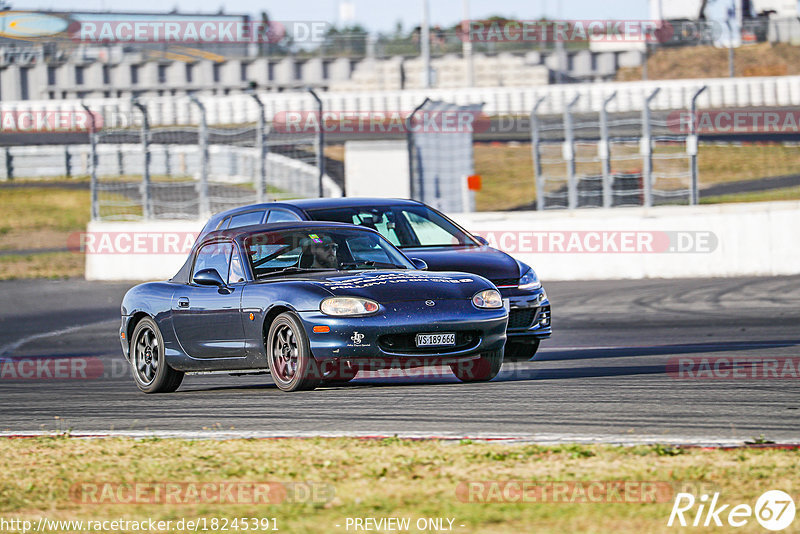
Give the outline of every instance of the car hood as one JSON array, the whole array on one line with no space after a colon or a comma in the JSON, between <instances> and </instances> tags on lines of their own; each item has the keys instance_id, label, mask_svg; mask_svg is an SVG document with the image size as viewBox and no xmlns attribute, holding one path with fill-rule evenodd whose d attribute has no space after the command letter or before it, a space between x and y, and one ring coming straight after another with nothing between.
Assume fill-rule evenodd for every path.
<instances>
[{"instance_id":1,"label":"car hood","mask_svg":"<svg viewBox=\"0 0 800 534\"><path fill-rule=\"evenodd\" d=\"M380 302L389 302L423 300L438 300L471 299L474 294L480 290L492 288L491 284L481 277L466 273L448 272L432 272L416 270L367 270L363 271L326 271L305 273L285 278L283 280L304 280L324 289L336 296L351 296L371 299Z\"/></svg>"},{"instance_id":2,"label":"car hood","mask_svg":"<svg viewBox=\"0 0 800 534\"><path fill-rule=\"evenodd\" d=\"M521 274L517 261L506 253L487 246L476 247L472 246L448 246L444 247L424 247L418 248L408 247L401 249L408 258L418 258L424 260L431 271L459 271L476 274L493 281L514 279L515 283Z\"/></svg>"}]
</instances>

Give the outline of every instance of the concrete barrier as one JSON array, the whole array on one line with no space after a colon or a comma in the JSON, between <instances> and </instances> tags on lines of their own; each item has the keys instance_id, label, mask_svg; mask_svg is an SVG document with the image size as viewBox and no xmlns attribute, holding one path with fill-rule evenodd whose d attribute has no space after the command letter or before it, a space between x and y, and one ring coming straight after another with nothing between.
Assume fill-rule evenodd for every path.
<instances>
[{"instance_id":1,"label":"concrete barrier","mask_svg":"<svg viewBox=\"0 0 800 534\"><path fill-rule=\"evenodd\" d=\"M726 204L691 207L686 206L533 212L484 212L452 215L465 228L488 239L490 243L534 267L543 280L571 280L762 276L800 274L800 201L782 202ZM170 278L181 266L203 221L156 221L152 222L91 222L83 239L86 256L86 277L90 280L152 280Z\"/></svg>"},{"instance_id":2,"label":"concrete barrier","mask_svg":"<svg viewBox=\"0 0 800 534\"><path fill-rule=\"evenodd\" d=\"M789 275L800 273L800 201L662 207L533 212L484 212L452 215L454 219L471 232L484 236L494 245L535 268L541 278L547 280L626 279Z\"/></svg>"},{"instance_id":3,"label":"concrete barrier","mask_svg":"<svg viewBox=\"0 0 800 534\"><path fill-rule=\"evenodd\" d=\"M86 255L85 276L87 280L165 280L172 277L184 263L193 243L206 221L94 221L88 223L87 232L71 240L70 248L78 248Z\"/></svg>"}]
</instances>

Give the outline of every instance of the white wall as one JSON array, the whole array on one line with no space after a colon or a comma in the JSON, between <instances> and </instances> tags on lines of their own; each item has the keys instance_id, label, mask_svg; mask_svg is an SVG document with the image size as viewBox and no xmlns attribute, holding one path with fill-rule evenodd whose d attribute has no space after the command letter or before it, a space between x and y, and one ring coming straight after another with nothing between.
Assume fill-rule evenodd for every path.
<instances>
[{"instance_id":1,"label":"white wall","mask_svg":"<svg viewBox=\"0 0 800 534\"><path fill-rule=\"evenodd\" d=\"M782 202L726 204L691 207L619 208L608 210L592 210L529 212L485 212L452 215L454 219L471 232L485 236L518 259L533 266L543 280L628 279L789 275L800 272L800 201ZM621 237L620 232L641 232L632 239L645 239L638 252L592 252L585 249L597 247L596 238L586 239L589 232ZM679 248L691 240L700 240L699 252L668 251L670 238L683 240L681 244L671 243ZM564 247L546 245L546 237L551 239L558 234L566 241ZM540 249L536 232L547 232ZM567 245L571 236L578 239L571 248ZM651 247L645 246L651 237Z\"/></svg>"},{"instance_id":2,"label":"white wall","mask_svg":"<svg viewBox=\"0 0 800 534\"><path fill-rule=\"evenodd\" d=\"M160 221L135 221L105 222L93 221L88 224L87 232L82 241L86 255L85 276L87 280L166 280L175 275L185 261L192 244L206 221ZM169 240L170 245L164 246L165 240Z\"/></svg>"},{"instance_id":3,"label":"white wall","mask_svg":"<svg viewBox=\"0 0 800 534\"><path fill-rule=\"evenodd\" d=\"M388 140L380 141L372 140L370 141L346 141L345 146L345 190L349 196L374 197L408 198L410 194L408 148L405 140Z\"/></svg>"},{"instance_id":4,"label":"white wall","mask_svg":"<svg viewBox=\"0 0 800 534\"><path fill-rule=\"evenodd\" d=\"M619 208L611 210L593 210L530 212L487 212L452 215L456 220L470 231L485 235L519 259L533 266L544 281L567 280L761 276L799 274L800 267L800 201L728 204L693 207ZM152 280L169 278L180 268L187 254L108 253L100 251L86 256L86 277L90 280ZM652 237L651 253L643 246L640 252L535 252L534 232L548 232L548 237L581 235L582 243L597 244L586 237L591 233L621 236L620 232L639 232L638 236ZM108 235L113 239L117 232L144 235L146 240L154 235L177 234L184 240L184 232L200 232L203 221L157 221L153 222L91 222L88 230L98 236ZM679 235L702 240L698 251L669 251L669 239Z\"/></svg>"}]
</instances>

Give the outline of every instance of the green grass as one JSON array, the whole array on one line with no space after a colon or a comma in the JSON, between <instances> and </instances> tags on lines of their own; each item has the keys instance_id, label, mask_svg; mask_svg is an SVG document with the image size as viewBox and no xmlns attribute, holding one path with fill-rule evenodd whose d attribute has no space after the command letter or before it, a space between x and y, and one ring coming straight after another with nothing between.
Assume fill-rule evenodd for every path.
<instances>
[{"instance_id":1,"label":"green grass","mask_svg":"<svg viewBox=\"0 0 800 534\"><path fill-rule=\"evenodd\" d=\"M70 234L85 231L90 217L90 195L88 190L35 187L28 187L0 189L0 250L66 249ZM69 252L52 253L21 255L0 255L0 279L31 278L56 278L84 276L84 257L80 254Z\"/></svg>"},{"instance_id":2,"label":"green grass","mask_svg":"<svg viewBox=\"0 0 800 534\"><path fill-rule=\"evenodd\" d=\"M0 440L0 517L78 519L167 519L208 517L276 517L280 530L288 532L343 532L347 517L454 517L455 531L501 533L540 532L664 532L676 487L720 491L722 501L753 503L767 489L782 489L795 496L800 473L800 454L793 450L707 450L652 446L625 447L568 445L554 446L489 444L473 442L414 441L392 438L382 440L338 439L305 439L202 441L152 439L140 441L123 439L83 440L60 438ZM274 482L287 485L305 483L316 489L316 496L277 503L197 503L166 504L86 503L74 489L79 484L166 483ZM638 503L566 502L470 502L467 482L508 481L587 483L591 481L648 481L670 489L655 502Z\"/></svg>"},{"instance_id":3,"label":"green grass","mask_svg":"<svg viewBox=\"0 0 800 534\"><path fill-rule=\"evenodd\" d=\"M783 188L758 192L754 192L704 197L700 197L700 204L730 203L753 202L778 201L787 200L800 200L800 185L795 187Z\"/></svg>"},{"instance_id":4,"label":"green grass","mask_svg":"<svg viewBox=\"0 0 800 534\"><path fill-rule=\"evenodd\" d=\"M54 252L23 255L0 255L0 280L20 279L43 278L57 279L62 278L83 277L85 270L85 255L74 252Z\"/></svg>"},{"instance_id":5,"label":"green grass","mask_svg":"<svg viewBox=\"0 0 800 534\"><path fill-rule=\"evenodd\" d=\"M482 189L475 194L476 206L479 211L490 211L511 209L532 204L536 197L530 143L475 143L474 148L475 172L482 176ZM800 174L800 160L797 147L778 145L724 145L700 144L698 159L700 186L777 176ZM654 171L668 173L687 171L688 159L654 161ZM641 159L616 162L612 168L612 172L641 172L642 164ZM577 174L599 175L602 171L598 163L578 163L576 170ZM554 177L565 176L565 167L562 163L542 165L544 173ZM687 180L663 180L657 185L665 189L687 187ZM560 146L549 145L543 149L543 158L560 158ZM593 157L596 153L593 147L579 147L576 153L579 157ZM659 153L672 153L682 151L681 146L671 145L657 148ZM632 155L637 153L638 147L618 147L617 155ZM737 197L733 202L747 201ZM728 200L713 200L718 203Z\"/></svg>"},{"instance_id":6,"label":"green grass","mask_svg":"<svg viewBox=\"0 0 800 534\"><path fill-rule=\"evenodd\" d=\"M29 187L0 189L0 227L13 231L45 230L52 231L73 231L77 229L84 229L90 217L90 196L88 190L81 190L37 187L33 184Z\"/></svg>"}]
</instances>

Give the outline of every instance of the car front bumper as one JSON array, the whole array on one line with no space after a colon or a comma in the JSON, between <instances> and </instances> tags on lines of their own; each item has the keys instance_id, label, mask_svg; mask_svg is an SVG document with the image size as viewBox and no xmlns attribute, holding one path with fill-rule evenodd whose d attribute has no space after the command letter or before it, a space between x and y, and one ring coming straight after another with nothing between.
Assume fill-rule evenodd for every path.
<instances>
[{"instance_id":1,"label":"car front bumper","mask_svg":"<svg viewBox=\"0 0 800 534\"><path fill-rule=\"evenodd\" d=\"M516 288L499 288L501 294L509 303L509 318L507 330L508 341L531 342L537 339L542 339L550 337L552 333L551 322L551 307L544 288L533 290L520 290Z\"/></svg>"},{"instance_id":2,"label":"car front bumper","mask_svg":"<svg viewBox=\"0 0 800 534\"><path fill-rule=\"evenodd\" d=\"M121 324L119 332L119 338L121 345L123 354L126 360L130 361L130 340L127 339L128 335L129 323L132 317L133 316L127 315L121 315Z\"/></svg>"},{"instance_id":3,"label":"car front bumper","mask_svg":"<svg viewBox=\"0 0 800 534\"><path fill-rule=\"evenodd\" d=\"M484 310L473 308L465 310L463 301L437 301L434 307L427 306L424 301L415 302L385 303L382 310L375 315L363 317L331 317L318 311L300 312L299 316L309 337L311 351L317 361L332 359L345 360L355 363L373 361L377 359L399 361L409 364L429 365L452 362L473 358L482 353L502 350L505 343L508 314L504 309ZM456 333L456 346L416 348L415 335L422 333L452 333ZM329 332L318 332L325 327L329 328Z\"/></svg>"}]
</instances>

